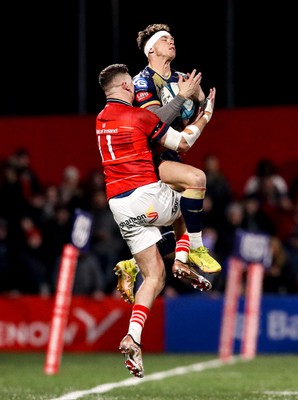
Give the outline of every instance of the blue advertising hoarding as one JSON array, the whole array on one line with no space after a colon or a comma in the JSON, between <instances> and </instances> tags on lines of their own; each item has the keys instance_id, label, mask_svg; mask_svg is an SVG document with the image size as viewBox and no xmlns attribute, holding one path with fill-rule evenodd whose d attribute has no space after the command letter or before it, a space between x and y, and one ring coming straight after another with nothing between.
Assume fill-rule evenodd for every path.
<instances>
[{"instance_id":1,"label":"blue advertising hoarding","mask_svg":"<svg viewBox=\"0 0 298 400\"><path fill-rule=\"evenodd\" d=\"M218 353L219 339L221 327L221 322L223 307L223 296L213 296L201 294L189 295L166 300L165 325L165 351L170 352L185 353L189 352ZM257 353L298 353L298 296L283 296L263 295L261 305L260 322L257 346ZM234 350L235 354L239 353L244 316L244 297L240 299L237 315L237 322L234 337L235 346Z\"/></svg>"}]
</instances>

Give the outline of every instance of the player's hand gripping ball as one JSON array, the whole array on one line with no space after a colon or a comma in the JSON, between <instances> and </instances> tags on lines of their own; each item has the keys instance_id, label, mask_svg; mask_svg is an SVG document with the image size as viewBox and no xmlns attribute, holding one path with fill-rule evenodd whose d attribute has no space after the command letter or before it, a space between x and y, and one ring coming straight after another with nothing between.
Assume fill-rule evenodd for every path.
<instances>
[{"instance_id":1,"label":"player's hand gripping ball","mask_svg":"<svg viewBox=\"0 0 298 400\"><path fill-rule=\"evenodd\" d=\"M168 104L178 93L179 92L178 83L174 82L172 82L162 88L160 93L161 97L161 101L163 105ZM181 119L190 119L194 113L195 109L195 106L193 101L189 99L183 103L183 104L182 108L180 112L181 116Z\"/></svg>"}]
</instances>

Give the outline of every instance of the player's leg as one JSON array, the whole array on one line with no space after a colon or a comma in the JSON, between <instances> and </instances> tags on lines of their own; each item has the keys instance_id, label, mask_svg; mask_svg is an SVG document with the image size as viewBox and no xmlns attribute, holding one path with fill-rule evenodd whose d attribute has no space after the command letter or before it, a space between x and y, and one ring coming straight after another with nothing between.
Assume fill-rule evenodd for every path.
<instances>
[{"instance_id":1,"label":"player's leg","mask_svg":"<svg viewBox=\"0 0 298 400\"><path fill-rule=\"evenodd\" d=\"M114 269L115 273L118 277L118 281L117 288L120 293L122 298L127 302L133 304L135 300L134 297L143 280L142 275L139 271L139 268L134 258L130 258L132 259L119 261ZM206 291L210 290L212 286L210 282L190 265L181 261L181 257L178 256L180 260L176 259L173 265L173 273L176 278L186 278L190 280L193 287L202 291ZM163 258L171 256L175 259L175 255L179 254L179 250L183 245L182 240L178 238L178 242L176 244L175 234L173 230L162 234L162 239L157 244L160 253ZM179 235L179 231L177 227L176 235Z\"/></svg>"},{"instance_id":2,"label":"player's leg","mask_svg":"<svg viewBox=\"0 0 298 400\"><path fill-rule=\"evenodd\" d=\"M209 273L216 273L221 270L221 266L208 252L203 243L202 234L203 204L206 188L206 174L201 170L192 166L180 162L172 161L163 161L159 166L159 172L161 180L167 183L176 190L181 192L180 208L186 225L190 240L190 244L189 261L193 264L197 265L203 271Z\"/></svg>"},{"instance_id":3,"label":"player's leg","mask_svg":"<svg viewBox=\"0 0 298 400\"><path fill-rule=\"evenodd\" d=\"M163 289L165 284L165 267L161 256L156 245L153 245L148 248L134 255L134 257L139 267L143 277L143 281L136 294L135 299L135 303L133 307L127 335L122 340L119 347L120 351L125 355L125 364L131 374L141 378L144 376L144 369L142 360L141 341L142 332L146 321L154 302L154 301Z\"/></svg>"},{"instance_id":4,"label":"player's leg","mask_svg":"<svg viewBox=\"0 0 298 400\"><path fill-rule=\"evenodd\" d=\"M130 258L132 259L119 261L116 265L114 269L115 273L118 278L117 289L120 293L124 301L133 304L135 300L134 299L134 294L140 286L142 284L143 278L141 273L139 273L139 268L134 258ZM175 248L176 244L174 232L170 231L162 234L162 239L157 243L160 253L163 258L171 255L175 253Z\"/></svg>"},{"instance_id":5,"label":"player's leg","mask_svg":"<svg viewBox=\"0 0 298 400\"><path fill-rule=\"evenodd\" d=\"M189 264L189 257L190 245L188 232L186 230L186 225L184 221L182 214L173 224L175 240L174 244L175 246L175 259L172 268L173 275L179 279L184 278L189 279L193 287L198 289L202 291L206 291L210 290L212 286L210 282L204 277L203 277L195 267ZM161 240L159 242L161 247L162 245Z\"/></svg>"},{"instance_id":6,"label":"player's leg","mask_svg":"<svg viewBox=\"0 0 298 400\"><path fill-rule=\"evenodd\" d=\"M144 373L141 348L141 338L145 323L155 300L164 288L166 275L163 261L156 244L162 238L159 225L155 226L154 223L169 226L179 217L180 210L177 204L179 203L180 195L174 192L166 185L159 182L139 188L129 196L130 198L111 199L109 203L110 208L119 227L123 238L126 242L142 274L143 280L135 296L135 303L133 306L127 334L120 343L119 349L125 355L125 365L129 369L130 373L138 377L143 377ZM158 220L145 215L146 211L152 206L159 217ZM125 222L137 220L140 215L144 216L141 222L130 224Z\"/></svg>"}]
</instances>

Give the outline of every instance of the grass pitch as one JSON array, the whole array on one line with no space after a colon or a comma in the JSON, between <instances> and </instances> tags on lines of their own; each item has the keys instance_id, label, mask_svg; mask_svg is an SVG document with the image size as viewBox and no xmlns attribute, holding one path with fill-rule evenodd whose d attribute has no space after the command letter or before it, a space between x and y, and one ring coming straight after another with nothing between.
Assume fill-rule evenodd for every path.
<instances>
[{"instance_id":1,"label":"grass pitch","mask_svg":"<svg viewBox=\"0 0 298 400\"><path fill-rule=\"evenodd\" d=\"M130 376L124 365L124 359L121 354L115 353L75 354L65 353L62 358L59 372L55 375L50 376L45 374L43 370L45 355L40 353L0 353L0 400L74 400L78 399L89 400L225 400L298 400L298 355L261 355L250 361L244 361L237 357L231 364L222 365L215 355L185 354L168 354L164 355L144 354L145 377L141 379Z\"/></svg>"}]
</instances>

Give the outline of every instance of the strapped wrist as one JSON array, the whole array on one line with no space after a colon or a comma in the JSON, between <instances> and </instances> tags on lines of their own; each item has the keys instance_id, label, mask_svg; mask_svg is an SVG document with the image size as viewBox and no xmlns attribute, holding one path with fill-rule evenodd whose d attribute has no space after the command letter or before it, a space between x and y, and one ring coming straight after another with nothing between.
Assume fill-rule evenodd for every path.
<instances>
[{"instance_id":1,"label":"strapped wrist","mask_svg":"<svg viewBox=\"0 0 298 400\"><path fill-rule=\"evenodd\" d=\"M183 137L190 147L192 146L201 134L201 130L195 125L189 125L184 128L189 130L193 133L190 134L186 133L185 130L181 132L182 137Z\"/></svg>"},{"instance_id":2,"label":"strapped wrist","mask_svg":"<svg viewBox=\"0 0 298 400\"><path fill-rule=\"evenodd\" d=\"M211 116L212 115L208 115L204 113L202 117L203 119L204 117L208 124L209 120L210 122Z\"/></svg>"},{"instance_id":3,"label":"strapped wrist","mask_svg":"<svg viewBox=\"0 0 298 400\"><path fill-rule=\"evenodd\" d=\"M203 116L207 122L207 124L210 120L212 116L213 110L213 106L212 102L210 98L207 98L206 104ZM207 112L208 114L205 113Z\"/></svg>"}]
</instances>

